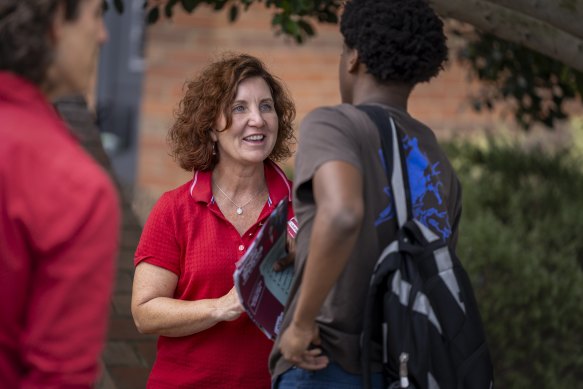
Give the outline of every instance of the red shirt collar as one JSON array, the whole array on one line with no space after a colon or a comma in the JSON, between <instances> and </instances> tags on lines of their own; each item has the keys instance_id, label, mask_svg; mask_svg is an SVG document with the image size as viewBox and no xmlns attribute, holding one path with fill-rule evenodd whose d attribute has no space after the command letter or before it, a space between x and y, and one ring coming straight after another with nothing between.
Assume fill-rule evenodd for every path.
<instances>
[{"instance_id":1,"label":"red shirt collar","mask_svg":"<svg viewBox=\"0 0 583 389\"><path fill-rule=\"evenodd\" d=\"M292 200L290 183L285 174L279 166L270 160L267 160L264 164L264 172L269 192L268 202L271 207L275 206L274 201L287 197L289 202ZM212 192L212 170L207 171L195 171L193 180L190 189L190 194L195 201L208 203L206 204L214 203L214 198Z\"/></svg>"}]
</instances>

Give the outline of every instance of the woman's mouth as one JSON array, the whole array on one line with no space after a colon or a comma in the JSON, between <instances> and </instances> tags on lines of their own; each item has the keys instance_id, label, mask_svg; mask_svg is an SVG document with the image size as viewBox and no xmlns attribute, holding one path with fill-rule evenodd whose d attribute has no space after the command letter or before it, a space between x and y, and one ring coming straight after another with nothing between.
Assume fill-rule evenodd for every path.
<instances>
[{"instance_id":1,"label":"woman's mouth","mask_svg":"<svg viewBox=\"0 0 583 389\"><path fill-rule=\"evenodd\" d=\"M265 139L265 135L261 135L257 134L259 135L251 135L244 138L243 139L244 141L253 142L260 142L264 140Z\"/></svg>"}]
</instances>

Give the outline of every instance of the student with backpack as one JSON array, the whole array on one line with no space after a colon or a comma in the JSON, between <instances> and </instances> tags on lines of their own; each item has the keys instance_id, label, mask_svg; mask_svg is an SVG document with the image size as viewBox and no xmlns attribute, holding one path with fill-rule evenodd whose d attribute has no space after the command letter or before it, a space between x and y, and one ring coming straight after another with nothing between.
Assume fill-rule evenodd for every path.
<instances>
[{"instance_id":1,"label":"student with backpack","mask_svg":"<svg viewBox=\"0 0 583 389\"><path fill-rule=\"evenodd\" d=\"M431 129L411 116L407 110L410 93L418 83L427 82L438 74L447 58L446 40L442 23L425 0L389 0L383 1L351 0L346 3L339 26L344 40L339 66L339 81L342 104L313 110L301 124L296 158L294 186L294 207L300 226L296 240L296 275L285 311L282 329L269 359L275 388L361 388L363 379L361 344L365 310L371 277L382 250L398 237L399 225L394 202L394 186L388 180L393 164L391 151L382 149L378 128L362 107L380 109L394 123L406 175L399 188L409 199L412 216L453 251L456 246L461 209L461 188L458 178ZM401 361L402 373L388 372L381 344L373 337L370 346L370 382L373 388L425 386L406 373L407 360ZM483 387L488 388L491 383L484 379Z\"/></svg>"}]
</instances>

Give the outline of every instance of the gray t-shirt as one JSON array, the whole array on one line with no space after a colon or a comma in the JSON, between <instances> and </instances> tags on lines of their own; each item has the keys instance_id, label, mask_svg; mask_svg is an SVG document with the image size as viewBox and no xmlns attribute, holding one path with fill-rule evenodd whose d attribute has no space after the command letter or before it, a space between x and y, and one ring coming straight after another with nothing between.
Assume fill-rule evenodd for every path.
<instances>
[{"instance_id":1,"label":"gray t-shirt","mask_svg":"<svg viewBox=\"0 0 583 389\"><path fill-rule=\"evenodd\" d=\"M364 220L355 247L340 277L325 301L317 320L325 353L349 372L360 373L360 336L362 328L364 303L373 268L383 247L395 238L397 225L391 192L381 158L381 147L377 128L365 113L347 103L333 107L326 107L313 110L303 121L300 129L294 180L294 210L299 222L299 229L296 240L296 275L285 312L282 331L288 326L292 318L301 284L301 276L309 250L311 233L316 211L312 190L312 178L319 167L330 161L344 161L356 167L363 174ZM457 176L431 130L405 112L391 107L383 106L391 115L400 131L400 137L406 156L413 212L415 217L455 247L457 239L457 227L461 211L461 190ZM270 357L270 368L275 378L292 366L280 355L278 338ZM374 347L374 361L380 361L380 348ZM375 363L372 370L379 371L380 364Z\"/></svg>"}]
</instances>

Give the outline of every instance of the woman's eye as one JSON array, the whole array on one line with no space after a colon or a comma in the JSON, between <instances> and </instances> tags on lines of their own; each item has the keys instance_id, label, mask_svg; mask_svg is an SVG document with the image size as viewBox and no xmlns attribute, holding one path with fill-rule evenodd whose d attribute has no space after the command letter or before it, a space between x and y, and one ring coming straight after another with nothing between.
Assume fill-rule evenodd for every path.
<instances>
[{"instance_id":1,"label":"woman's eye","mask_svg":"<svg viewBox=\"0 0 583 389\"><path fill-rule=\"evenodd\" d=\"M245 107L241 105L238 105L233 107L233 112L244 112L245 108Z\"/></svg>"},{"instance_id":2,"label":"woman's eye","mask_svg":"<svg viewBox=\"0 0 583 389\"><path fill-rule=\"evenodd\" d=\"M273 110L273 108L272 104L268 103L264 103L260 105L260 107L261 111L265 112L269 112Z\"/></svg>"}]
</instances>

